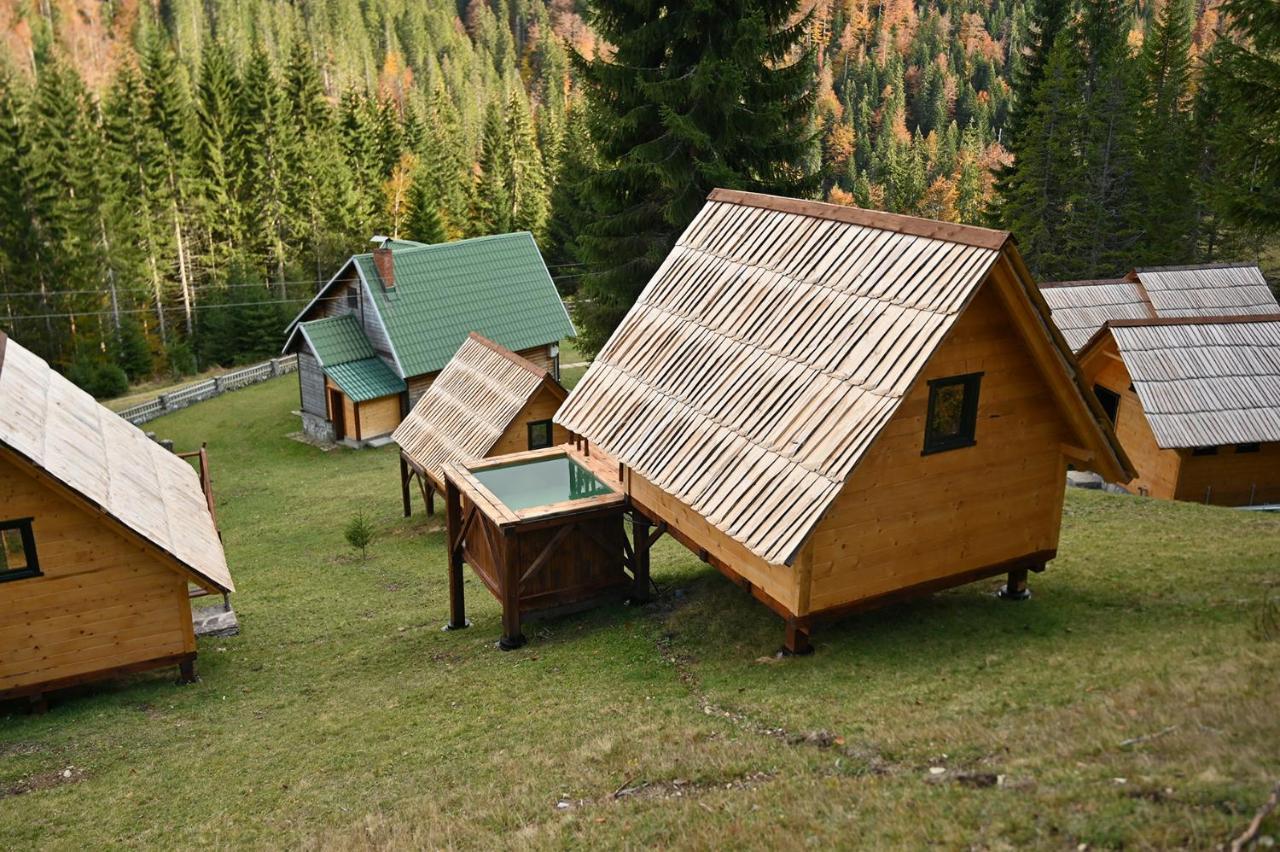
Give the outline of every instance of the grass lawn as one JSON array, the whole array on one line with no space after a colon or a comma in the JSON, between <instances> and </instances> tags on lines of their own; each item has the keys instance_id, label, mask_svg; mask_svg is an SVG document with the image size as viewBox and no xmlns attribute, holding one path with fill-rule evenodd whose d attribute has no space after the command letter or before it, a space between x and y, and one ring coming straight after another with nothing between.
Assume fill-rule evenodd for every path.
<instances>
[{"instance_id":1,"label":"grass lawn","mask_svg":"<svg viewBox=\"0 0 1280 852\"><path fill-rule=\"evenodd\" d=\"M243 635L200 642L200 684L178 688L170 673L143 675L58 701L40 718L0 707L0 849L136 847L527 847L600 846L783 847L1213 847L1240 833L1280 776L1280 639L1268 639L1254 626L1267 596L1280 597L1280 517L1076 491L1068 494L1060 558L1033 581L1034 599L1021 605L997 601L992 580L845 621L817 633L812 658L777 660L782 622L685 550L666 540L654 555L660 601L644 608L611 607L527 627L530 643L515 653L498 652L499 608L475 578L467 583L472 630L445 634L447 589L440 519L400 518L396 450L322 452L283 437L295 429L296 377L284 377L221 397L148 424L184 449L208 441ZM380 530L366 563L347 551L341 527L361 507ZM1280 834L1274 815L1263 830Z\"/></svg>"}]
</instances>

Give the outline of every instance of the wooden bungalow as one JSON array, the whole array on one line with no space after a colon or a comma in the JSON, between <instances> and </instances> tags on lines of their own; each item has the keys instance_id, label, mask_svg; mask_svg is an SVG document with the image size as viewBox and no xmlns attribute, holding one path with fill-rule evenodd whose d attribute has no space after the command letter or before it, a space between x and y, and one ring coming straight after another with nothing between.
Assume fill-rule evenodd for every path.
<instances>
[{"instance_id":1,"label":"wooden bungalow","mask_svg":"<svg viewBox=\"0 0 1280 852\"><path fill-rule=\"evenodd\" d=\"M1025 597L1027 571L1041 571L1056 554L1067 464L1092 470L1124 482L1133 472L1008 233L845 207L716 189L554 418L602 469L614 469L631 507L749 590L786 620L786 649L803 652L814 620L998 574L1008 574L1007 596ZM636 531L636 563L645 565L652 537Z\"/></svg>"},{"instance_id":2,"label":"wooden bungalow","mask_svg":"<svg viewBox=\"0 0 1280 852\"><path fill-rule=\"evenodd\" d=\"M387 239L371 253L351 257L289 326L284 353L297 353L299 360L300 410L305 433L358 446L383 443L423 395L470 332L477 331L559 377L559 341L576 334L531 234L520 232L434 245Z\"/></svg>"},{"instance_id":3,"label":"wooden bungalow","mask_svg":"<svg viewBox=\"0 0 1280 852\"><path fill-rule=\"evenodd\" d=\"M1266 315L1280 311L1280 307L1257 264L1211 264L1206 265L1134 269L1124 278L1098 280L1045 282L1040 285L1045 300L1051 309L1053 319L1074 351L1078 352L1107 321L1196 316Z\"/></svg>"},{"instance_id":4,"label":"wooden bungalow","mask_svg":"<svg viewBox=\"0 0 1280 852\"><path fill-rule=\"evenodd\" d=\"M411 515L411 481L417 480L429 513L434 512L434 495L445 492L444 467L494 456L549 447L567 440L564 430L551 421L567 393L550 371L476 333L472 332L391 437L401 447L401 485L405 517Z\"/></svg>"},{"instance_id":5,"label":"wooden bungalow","mask_svg":"<svg viewBox=\"0 0 1280 852\"><path fill-rule=\"evenodd\" d=\"M128 672L176 664L185 680L193 680L196 654L189 584L211 593L230 593L234 588L214 520L212 500L192 466L95 401L30 352L0 332L0 700L27 697L38 705L49 691Z\"/></svg>"},{"instance_id":6,"label":"wooden bungalow","mask_svg":"<svg viewBox=\"0 0 1280 852\"><path fill-rule=\"evenodd\" d=\"M1168 318L1110 321L1092 337L1079 354L1082 372L1113 421L1116 434L1138 473L1128 486L1132 492L1154 497L1232 506L1280 503L1280 312L1269 316Z\"/></svg>"}]
</instances>

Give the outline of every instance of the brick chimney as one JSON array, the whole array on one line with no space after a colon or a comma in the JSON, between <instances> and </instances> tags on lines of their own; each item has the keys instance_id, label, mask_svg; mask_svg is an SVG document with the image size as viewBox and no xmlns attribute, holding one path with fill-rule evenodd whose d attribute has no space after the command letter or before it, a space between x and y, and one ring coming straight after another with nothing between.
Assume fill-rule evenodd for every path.
<instances>
[{"instance_id":1,"label":"brick chimney","mask_svg":"<svg viewBox=\"0 0 1280 852\"><path fill-rule=\"evenodd\" d=\"M395 286L395 280L393 254L391 248L380 247L373 250L373 260L378 275L385 290L393 290Z\"/></svg>"}]
</instances>

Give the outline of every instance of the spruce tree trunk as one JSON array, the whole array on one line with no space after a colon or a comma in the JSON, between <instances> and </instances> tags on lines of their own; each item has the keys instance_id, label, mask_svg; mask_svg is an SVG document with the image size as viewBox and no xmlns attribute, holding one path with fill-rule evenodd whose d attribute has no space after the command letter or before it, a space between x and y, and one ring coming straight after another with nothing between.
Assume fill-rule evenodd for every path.
<instances>
[{"instance_id":1,"label":"spruce tree trunk","mask_svg":"<svg viewBox=\"0 0 1280 852\"><path fill-rule=\"evenodd\" d=\"M176 198L171 203L177 252L178 267L185 317L186 328L188 336L193 335L193 312L192 295L187 265L186 252Z\"/></svg>"}]
</instances>

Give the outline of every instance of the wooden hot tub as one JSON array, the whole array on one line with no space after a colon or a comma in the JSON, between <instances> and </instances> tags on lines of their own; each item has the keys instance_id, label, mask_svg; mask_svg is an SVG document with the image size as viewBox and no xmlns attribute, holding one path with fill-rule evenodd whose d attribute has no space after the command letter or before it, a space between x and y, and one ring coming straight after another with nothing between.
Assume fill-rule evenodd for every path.
<instances>
[{"instance_id":1,"label":"wooden hot tub","mask_svg":"<svg viewBox=\"0 0 1280 852\"><path fill-rule=\"evenodd\" d=\"M628 501L603 469L569 445L445 466L451 609L449 629L466 627L462 564L467 563L503 606L503 634L499 644L508 651L525 643L520 620L529 613L565 612L615 592L644 598L648 590L648 570L638 571L622 524Z\"/></svg>"}]
</instances>

